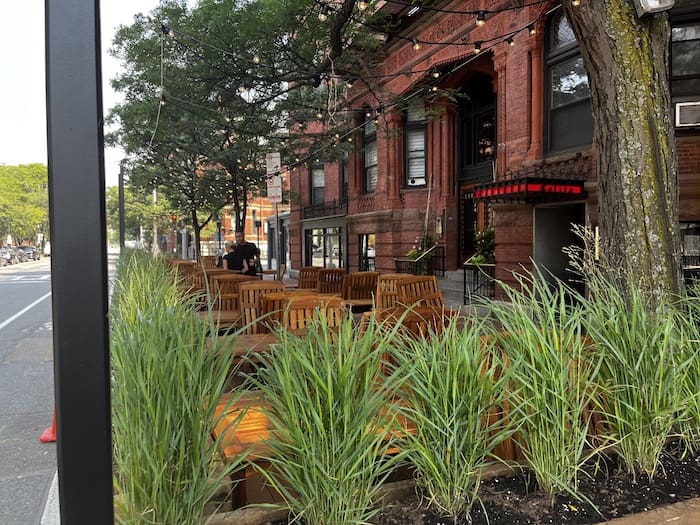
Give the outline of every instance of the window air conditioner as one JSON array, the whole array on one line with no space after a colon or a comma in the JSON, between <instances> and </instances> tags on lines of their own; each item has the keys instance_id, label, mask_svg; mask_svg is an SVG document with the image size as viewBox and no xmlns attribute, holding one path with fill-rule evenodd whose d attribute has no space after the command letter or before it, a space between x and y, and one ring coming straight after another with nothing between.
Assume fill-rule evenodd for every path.
<instances>
[{"instance_id":1,"label":"window air conditioner","mask_svg":"<svg viewBox=\"0 0 700 525\"><path fill-rule=\"evenodd\" d=\"M676 127L683 127L700 126L700 101L695 101L691 102L680 102L675 104L675 113L676 121L675 123Z\"/></svg>"},{"instance_id":2,"label":"window air conditioner","mask_svg":"<svg viewBox=\"0 0 700 525\"><path fill-rule=\"evenodd\" d=\"M423 178L416 178L412 177L408 179L408 185L411 186L425 185L425 179Z\"/></svg>"}]
</instances>

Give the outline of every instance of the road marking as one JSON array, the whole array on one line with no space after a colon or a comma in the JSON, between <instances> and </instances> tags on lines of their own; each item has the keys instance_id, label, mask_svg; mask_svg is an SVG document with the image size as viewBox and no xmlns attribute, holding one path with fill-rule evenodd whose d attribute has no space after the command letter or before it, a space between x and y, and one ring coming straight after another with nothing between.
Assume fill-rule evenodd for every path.
<instances>
[{"instance_id":1,"label":"road marking","mask_svg":"<svg viewBox=\"0 0 700 525\"><path fill-rule=\"evenodd\" d=\"M49 292L44 295L20 311L15 314L11 317L0 324L0 330L25 313L45 299L51 295L51 292Z\"/></svg>"}]
</instances>

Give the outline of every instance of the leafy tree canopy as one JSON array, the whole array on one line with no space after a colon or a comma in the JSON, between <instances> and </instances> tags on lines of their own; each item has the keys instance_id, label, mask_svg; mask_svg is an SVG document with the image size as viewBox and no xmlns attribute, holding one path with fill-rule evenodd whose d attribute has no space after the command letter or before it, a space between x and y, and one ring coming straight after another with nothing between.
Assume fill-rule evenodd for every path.
<instances>
[{"instance_id":1,"label":"leafy tree canopy","mask_svg":"<svg viewBox=\"0 0 700 525\"><path fill-rule=\"evenodd\" d=\"M41 163L15 166L0 165L0 219L0 231L3 245L8 234L12 236L13 242L17 244L26 239L36 243L39 233L48 234L48 182L47 167Z\"/></svg>"}]
</instances>

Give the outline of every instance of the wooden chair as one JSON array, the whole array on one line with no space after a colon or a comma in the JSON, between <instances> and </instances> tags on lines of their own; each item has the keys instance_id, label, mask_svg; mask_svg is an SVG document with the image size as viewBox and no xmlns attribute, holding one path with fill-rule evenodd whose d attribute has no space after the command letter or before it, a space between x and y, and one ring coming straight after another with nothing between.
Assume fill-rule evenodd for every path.
<instances>
[{"instance_id":1,"label":"wooden chair","mask_svg":"<svg viewBox=\"0 0 700 525\"><path fill-rule=\"evenodd\" d=\"M206 269L215 268L216 268L216 256L200 256L199 262L200 266Z\"/></svg>"},{"instance_id":2,"label":"wooden chair","mask_svg":"<svg viewBox=\"0 0 700 525\"><path fill-rule=\"evenodd\" d=\"M279 281L257 281L243 282L239 283L238 287L239 291L239 306L242 318L242 322L245 327L248 334L255 334L267 332L265 321L257 321L263 314L261 304L261 297L266 294L284 291L284 285Z\"/></svg>"},{"instance_id":3,"label":"wooden chair","mask_svg":"<svg viewBox=\"0 0 700 525\"><path fill-rule=\"evenodd\" d=\"M341 297L323 296L307 296L294 294L286 299L282 317L282 327L291 331L300 331L305 329L313 320L321 318L328 327L333 328L337 328L346 314L346 311Z\"/></svg>"},{"instance_id":4,"label":"wooden chair","mask_svg":"<svg viewBox=\"0 0 700 525\"><path fill-rule=\"evenodd\" d=\"M238 287L241 282L256 281L258 277L238 274L234 274L230 273L218 273L211 276L212 285L210 290L212 301L216 309L223 310L241 310L238 303L239 295L239 291Z\"/></svg>"},{"instance_id":5,"label":"wooden chair","mask_svg":"<svg viewBox=\"0 0 700 525\"><path fill-rule=\"evenodd\" d=\"M378 277L375 298L375 309L379 310L394 307L398 300L398 284L401 280L412 276L412 274L390 273L382 274Z\"/></svg>"},{"instance_id":6,"label":"wooden chair","mask_svg":"<svg viewBox=\"0 0 700 525\"><path fill-rule=\"evenodd\" d=\"M407 308L400 306L397 306L376 312L376 317L378 322L386 329L392 329L397 325L401 325L397 332L400 335L412 338L427 338L431 333L440 334L444 330L445 326L455 318L457 314L441 307L425 306L414 306Z\"/></svg>"},{"instance_id":7,"label":"wooden chair","mask_svg":"<svg viewBox=\"0 0 700 525\"><path fill-rule=\"evenodd\" d=\"M442 308L444 305L441 293L438 286L437 276L432 275L428 276L427 275L406 277L400 280L397 285L398 297L398 303L406 307L413 306L426 306L438 308Z\"/></svg>"},{"instance_id":8,"label":"wooden chair","mask_svg":"<svg viewBox=\"0 0 700 525\"><path fill-rule=\"evenodd\" d=\"M379 276L379 272L358 272L345 275L343 283L343 289L342 296L345 304L355 311L372 307L377 287L377 281Z\"/></svg>"},{"instance_id":9,"label":"wooden chair","mask_svg":"<svg viewBox=\"0 0 700 525\"><path fill-rule=\"evenodd\" d=\"M321 269L320 267L309 266L311 267L303 267L299 270L298 279L298 289L311 289L316 290L318 286L318 274Z\"/></svg>"},{"instance_id":10,"label":"wooden chair","mask_svg":"<svg viewBox=\"0 0 700 525\"><path fill-rule=\"evenodd\" d=\"M317 292L323 294L342 294L343 290L343 283L346 273L345 269L341 268L324 268L319 270L318 275L318 283Z\"/></svg>"}]
</instances>

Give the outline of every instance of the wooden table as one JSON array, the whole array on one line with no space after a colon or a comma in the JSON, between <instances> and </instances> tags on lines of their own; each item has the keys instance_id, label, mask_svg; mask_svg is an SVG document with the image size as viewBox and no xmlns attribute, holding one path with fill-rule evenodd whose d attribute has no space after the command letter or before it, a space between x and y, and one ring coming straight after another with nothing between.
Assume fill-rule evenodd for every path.
<instances>
[{"instance_id":1,"label":"wooden table","mask_svg":"<svg viewBox=\"0 0 700 525\"><path fill-rule=\"evenodd\" d=\"M234 336L229 347L235 358L239 358L247 356L254 353L264 353L270 350L274 344L278 343L279 339L275 333L264 333L260 334L239 334Z\"/></svg>"},{"instance_id":2,"label":"wooden table","mask_svg":"<svg viewBox=\"0 0 700 525\"><path fill-rule=\"evenodd\" d=\"M239 320L241 316L241 312L234 310L205 310L196 312L200 319L204 322L208 323L212 320L218 329L225 328L229 328L235 325Z\"/></svg>"}]
</instances>

